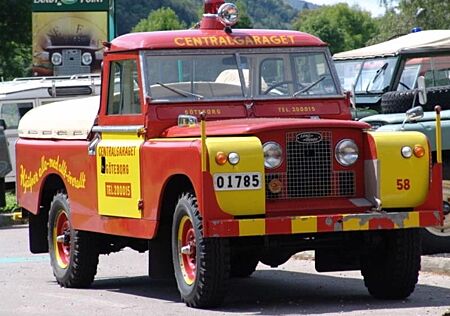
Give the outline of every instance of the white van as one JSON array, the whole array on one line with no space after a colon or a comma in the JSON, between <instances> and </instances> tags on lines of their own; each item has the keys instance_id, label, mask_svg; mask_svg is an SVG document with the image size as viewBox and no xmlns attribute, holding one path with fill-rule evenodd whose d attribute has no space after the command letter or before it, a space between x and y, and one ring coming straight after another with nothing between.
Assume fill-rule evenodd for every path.
<instances>
[{"instance_id":1,"label":"white van","mask_svg":"<svg viewBox=\"0 0 450 316\"><path fill-rule=\"evenodd\" d=\"M100 94L100 76L96 74L81 75L50 77L41 77L19 78L6 82L0 82L0 118L6 126L5 134L8 144L8 148L13 170L6 175L5 180L6 183L15 183L15 145L18 135L17 129L19 121L27 111L33 108L47 103Z\"/></svg>"}]
</instances>

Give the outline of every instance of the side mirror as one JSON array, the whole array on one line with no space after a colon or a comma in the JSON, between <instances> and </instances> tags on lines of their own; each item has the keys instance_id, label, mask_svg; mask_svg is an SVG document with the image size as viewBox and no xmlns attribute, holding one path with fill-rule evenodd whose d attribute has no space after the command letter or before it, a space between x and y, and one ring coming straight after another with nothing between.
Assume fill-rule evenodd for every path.
<instances>
[{"instance_id":1,"label":"side mirror","mask_svg":"<svg viewBox=\"0 0 450 316\"><path fill-rule=\"evenodd\" d=\"M355 89L355 85L354 82L351 86L350 97L350 102L353 109L356 109L356 100Z\"/></svg>"},{"instance_id":2,"label":"side mirror","mask_svg":"<svg viewBox=\"0 0 450 316\"><path fill-rule=\"evenodd\" d=\"M403 131L405 123L407 122L414 121L420 119L424 116L424 112L422 106L416 106L405 112L406 116L402 124L401 130L402 129Z\"/></svg>"},{"instance_id":3,"label":"side mirror","mask_svg":"<svg viewBox=\"0 0 450 316\"><path fill-rule=\"evenodd\" d=\"M4 119L0 119L0 127L4 128L2 129L5 130L6 130L7 126L5 120Z\"/></svg>"},{"instance_id":4,"label":"side mirror","mask_svg":"<svg viewBox=\"0 0 450 316\"><path fill-rule=\"evenodd\" d=\"M426 91L425 80L424 76L419 76L417 80L418 80L418 90L419 102L421 105L425 105L427 102L427 95Z\"/></svg>"}]
</instances>

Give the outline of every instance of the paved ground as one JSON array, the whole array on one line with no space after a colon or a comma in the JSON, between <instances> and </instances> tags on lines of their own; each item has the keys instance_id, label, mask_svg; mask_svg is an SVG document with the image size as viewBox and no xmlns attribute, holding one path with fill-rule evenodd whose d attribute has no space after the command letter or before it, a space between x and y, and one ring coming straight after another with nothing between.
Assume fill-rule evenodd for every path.
<instances>
[{"instance_id":1,"label":"paved ground","mask_svg":"<svg viewBox=\"0 0 450 316\"><path fill-rule=\"evenodd\" d=\"M54 280L49 263L48 255L31 255L28 251L27 227L23 225L0 229L0 315L131 315L323 315L430 315L443 316L448 310L450 315L450 275L421 272L419 283L410 298L402 301L378 301L368 295L359 272L346 272L317 274L314 270L313 260L291 260L277 269L272 269L260 264L257 270L251 278L232 280L228 294L223 306L214 310L196 310L190 309L180 302L177 290L173 282L152 280L147 277L147 255L128 250L108 256L101 256L96 280L91 289L64 289L59 287ZM438 261L449 259L444 257L430 257L430 261Z\"/></svg>"}]
</instances>

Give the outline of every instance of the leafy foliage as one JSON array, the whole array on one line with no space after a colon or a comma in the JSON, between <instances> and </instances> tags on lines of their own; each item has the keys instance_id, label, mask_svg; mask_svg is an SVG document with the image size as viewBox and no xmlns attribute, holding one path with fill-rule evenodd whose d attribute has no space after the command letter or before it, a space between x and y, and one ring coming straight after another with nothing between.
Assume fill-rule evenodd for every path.
<instances>
[{"instance_id":1,"label":"leafy foliage","mask_svg":"<svg viewBox=\"0 0 450 316\"><path fill-rule=\"evenodd\" d=\"M372 44L387 40L391 38L409 33L413 27L418 26L425 30L438 29L450 29L450 4L448 1L432 0L400 0L395 10L392 6L386 5L387 9L388 9L385 15L377 19L379 33L368 43Z\"/></svg>"},{"instance_id":2,"label":"leafy foliage","mask_svg":"<svg viewBox=\"0 0 450 316\"><path fill-rule=\"evenodd\" d=\"M2 0L0 3L0 33L0 79L6 80L26 75L30 68L31 62L31 1L27 0Z\"/></svg>"},{"instance_id":3,"label":"leafy foliage","mask_svg":"<svg viewBox=\"0 0 450 316\"><path fill-rule=\"evenodd\" d=\"M202 5L203 1L201 0L116 0L117 30L118 34L124 34L130 32L133 27L141 20L147 18L152 11L159 9L163 7L170 8L176 13L181 22L188 26L195 24L198 20L197 9Z\"/></svg>"},{"instance_id":4,"label":"leafy foliage","mask_svg":"<svg viewBox=\"0 0 450 316\"><path fill-rule=\"evenodd\" d=\"M10 192L6 192L6 196L5 194L6 200L6 206L2 208L0 206L0 213L10 213L16 211L19 207L17 203L16 197L14 193Z\"/></svg>"},{"instance_id":5,"label":"leafy foliage","mask_svg":"<svg viewBox=\"0 0 450 316\"><path fill-rule=\"evenodd\" d=\"M330 6L324 6L315 10L306 10L301 12L293 24L294 29L310 33L317 36L330 45L330 50L334 53L361 47L365 45L377 32L377 25L368 12L360 10L357 6L351 8L346 4L342 3Z\"/></svg>"},{"instance_id":6,"label":"leafy foliage","mask_svg":"<svg viewBox=\"0 0 450 316\"><path fill-rule=\"evenodd\" d=\"M203 4L203 0L116 0L118 23L118 34L123 34L128 32L141 20L147 17L149 13L162 7L167 7L172 9L183 23L189 27L199 21L202 13ZM240 28L263 28L290 29L292 20L297 15L298 11L287 4L279 0L237 0L232 2L236 3L241 12L240 23L235 27Z\"/></svg>"},{"instance_id":7,"label":"leafy foliage","mask_svg":"<svg viewBox=\"0 0 450 316\"><path fill-rule=\"evenodd\" d=\"M178 17L174 11L169 8L161 8L151 12L146 19L142 19L132 30L133 32L157 31L162 30L172 30L183 29L186 27L184 23L180 21Z\"/></svg>"}]
</instances>

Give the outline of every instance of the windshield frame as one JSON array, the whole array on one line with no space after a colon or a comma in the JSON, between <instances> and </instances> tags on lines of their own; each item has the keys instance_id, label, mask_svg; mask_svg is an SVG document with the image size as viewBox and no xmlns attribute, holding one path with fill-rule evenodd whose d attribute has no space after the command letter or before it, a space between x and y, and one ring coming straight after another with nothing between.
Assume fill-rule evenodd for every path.
<instances>
[{"instance_id":1,"label":"windshield frame","mask_svg":"<svg viewBox=\"0 0 450 316\"><path fill-rule=\"evenodd\" d=\"M300 99L326 99L342 97L343 93L328 47L281 47L279 48L259 48L207 49L187 49L149 50L142 50L140 53L140 63L143 86L143 92L145 96L150 102L155 104L164 103L174 103L224 101L255 100L274 100L281 99L285 100ZM242 97L238 96L228 97L188 98L182 98L170 100L164 99L152 99L151 95L150 86L151 81L149 77L149 59L153 57L164 56L190 56L207 55L213 56L220 55L233 55L236 59L240 82L243 93ZM305 54L310 53L318 53L323 54L325 63L328 68L330 77L335 88L336 94L329 94L315 95L301 94L297 96L288 95L272 96L258 94L253 86L253 83L248 86L245 84L241 57L244 55L253 54L272 54L275 58L281 54L291 54L293 53ZM260 70L258 68L258 75Z\"/></svg>"},{"instance_id":2,"label":"windshield frame","mask_svg":"<svg viewBox=\"0 0 450 316\"><path fill-rule=\"evenodd\" d=\"M381 94L387 91L390 91L395 79L395 75L399 66L400 60L400 56L384 56L382 57L376 57L341 60L335 60L335 64L340 64L359 63L359 70L353 82L355 95L366 95ZM375 68L372 76L362 82L362 76L365 64L376 62L382 65ZM378 81L384 77L384 82L388 82L380 89L373 89L371 86ZM356 89L359 85L361 89ZM386 76L387 73L391 76ZM335 67L339 69L339 66Z\"/></svg>"}]
</instances>

